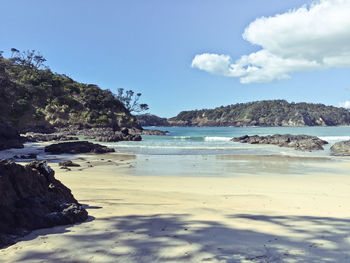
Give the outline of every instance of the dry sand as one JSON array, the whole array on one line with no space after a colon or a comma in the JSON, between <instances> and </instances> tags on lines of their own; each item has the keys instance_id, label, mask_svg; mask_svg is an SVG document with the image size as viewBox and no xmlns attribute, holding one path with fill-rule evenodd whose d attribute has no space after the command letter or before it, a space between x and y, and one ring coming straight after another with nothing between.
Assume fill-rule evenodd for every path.
<instances>
[{"instance_id":1,"label":"dry sand","mask_svg":"<svg viewBox=\"0 0 350 263\"><path fill-rule=\"evenodd\" d=\"M57 164L51 164L56 171L56 177L71 189L74 195L81 203L86 205L90 218L87 222L78 225L57 227L35 231L16 244L0 251L0 262L350 262L350 176L343 174L320 173L308 175L277 174L260 176L246 174L228 178L220 177L133 176L131 171L135 161L134 156L102 155L100 156L84 156L85 160L76 160L83 166L67 171L59 169ZM345 160L341 162L319 163L327 171L337 168L350 171L349 161Z\"/></svg>"}]
</instances>

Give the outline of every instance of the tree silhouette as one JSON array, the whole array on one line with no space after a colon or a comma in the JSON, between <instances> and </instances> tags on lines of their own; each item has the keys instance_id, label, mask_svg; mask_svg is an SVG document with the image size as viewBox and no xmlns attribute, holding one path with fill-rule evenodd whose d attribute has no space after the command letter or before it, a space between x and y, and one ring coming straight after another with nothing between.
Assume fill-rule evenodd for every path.
<instances>
[{"instance_id":1,"label":"tree silhouette","mask_svg":"<svg viewBox=\"0 0 350 263\"><path fill-rule=\"evenodd\" d=\"M147 104L139 103L139 100L142 94L140 93L135 93L134 91L130 90L125 91L123 88L119 88L118 91L117 95L116 93L116 98L123 103L126 108L127 109L131 112L134 112L139 113L148 110L149 108Z\"/></svg>"}]
</instances>

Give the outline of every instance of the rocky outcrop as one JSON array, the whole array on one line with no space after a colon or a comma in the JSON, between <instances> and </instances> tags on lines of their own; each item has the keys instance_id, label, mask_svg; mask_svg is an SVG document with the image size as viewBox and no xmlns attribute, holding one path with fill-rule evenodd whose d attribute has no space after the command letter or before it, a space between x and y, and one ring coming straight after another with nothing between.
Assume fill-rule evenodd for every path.
<instances>
[{"instance_id":1,"label":"rocky outcrop","mask_svg":"<svg viewBox=\"0 0 350 263\"><path fill-rule=\"evenodd\" d=\"M112 152L116 151L112 148L108 148L107 146L104 146L86 141L79 141L77 142L66 142L54 144L45 147L45 152L48 152L54 154L60 154L67 153L71 154L88 153L100 153L98 154Z\"/></svg>"},{"instance_id":2,"label":"rocky outcrop","mask_svg":"<svg viewBox=\"0 0 350 263\"><path fill-rule=\"evenodd\" d=\"M13 148L23 148L23 144L21 139L20 136L16 130L6 123L0 120L0 150L8 149Z\"/></svg>"},{"instance_id":3,"label":"rocky outcrop","mask_svg":"<svg viewBox=\"0 0 350 263\"><path fill-rule=\"evenodd\" d=\"M331 148L330 148L333 153L341 155L350 155L350 140L346 140L348 141L343 141L335 143Z\"/></svg>"},{"instance_id":4,"label":"rocky outcrop","mask_svg":"<svg viewBox=\"0 0 350 263\"><path fill-rule=\"evenodd\" d=\"M123 128L119 130L115 130L112 128L107 127L103 128L92 128L88 129L75 126L64 127L66 128L57 129L57 133L68 136L72 135L73 136L83 136L87 139L89 139L101 142L107 142L130 141L141 141L142 139L141 134L140 136L142 130L134 128L133 129ZM130 131L140 131L138 132L128 132Z\"/></svg>"},{"instance_id":5,"label":"rocky outcrop","mask_svg":"<svg viewBox=\"0 0 350 263\"><path fill-rule=\"evenodd\" d=\"M99 142L108 142L129 141L141 141L142 139L141 135L139 134L133 134L129 133L129 129L127 128L123 128L119 131L114 131L111 129L104 129L94 128L96 129L84 130L88 132L84 134L88 139L92 139Z\"/></svg>"},{"instance_id":6,"label":"rocky outcrop","mask_svg":"<svg viewBox=\"0 0 350 263\"><path fill-rule=\"evenodd\" d=\"M26 142L38 142L57 141L67 141L78 140L78 138L76 137L53 133L53 134L32 133L31 133L28 133L21 137Z\"/></svg>"},{"instance_id":7,"label":"rocky outcrop","mask_svg":"<svg viewBox=\"0 0 350 263\"><path fill-rule=\"evenodd\" d=\"M26 155L22 155L18 156L18 155L13 156L14 159L35 159L37 158L37 154L33 153L30 153Z\"/></svg>"},{"instance_id":8,"label":"rocky outcrop","mask_svg":"<svg viewBox=\"0 0 350 263\"><path fill-rule=\"evenodd\" d=\"M165 135L169 133L168 131L164 131L152 129L145 129L141 130L129 129L130 134L147 135L161 135L161 136Z\"/></svg>"},{"instance_id":9,"label":"rocky outcrop","mask_svg":"<svg viewBox=\"0 0 350 263\"><path fill-rule=\"evenodd\" d=\"M89 139L101 142L108 142L131 141L141 141L142 139L141 135L165 135L169 132L164 131L148 129L130 128L123 128L119 130L115 130L112 128L92 128L88 129L75 126L68 127L57 129L57 133L67 137L70 136L83 136L87 139Z\"/></svg>"},{"instance_id":10,"label":"rocky outcrop","mask_svg":"<svg viewBox=\"0 0 350 263\"><path fill-rule=\"evenodd\" d=\"M65 186L59 181L55 179L53 170L47 165L45 161L34 161L25 166L20 165L8 160L1 160L0 166L0 247L13 243L16 238L36 229L76 223L82 222L88 218L87 212L77 201L71 193L70 189Z\"/></svg>"},{"instance_id":11,"label":"rocky outcrop","mask_svg":"<svg viewBox=\"0 0 350 263\"><path fill-rule=\"evenodd\" d=\"M250 136L246 135L241 137L236 137L232 139L232 141L244 143L255 144L268 144L277 145L283 147L293 148L297 150L311 151L312 150L323 150L323 145L328 144L328 142L322 140L315 136L303 135L292 135L288 134L284 135L277 134L270 136L257 136L259 135Z\"/></svg>"}]
</instances>

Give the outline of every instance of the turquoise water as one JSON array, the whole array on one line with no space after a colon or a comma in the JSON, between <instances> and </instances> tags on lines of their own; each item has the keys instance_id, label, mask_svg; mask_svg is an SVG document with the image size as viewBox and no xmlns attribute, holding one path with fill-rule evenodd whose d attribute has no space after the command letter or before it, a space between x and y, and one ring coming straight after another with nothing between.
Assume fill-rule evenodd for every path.
<instances>
[{"instance_id":1,"label":"turquoise water","mask_svg":"<svg viewBox=\"0 0 350 263\"><path fill-rule=\"evenodd\" d=\"M114 147L118 153L153 155L232 155L251 154L256 155L272 155L276 154L280 155L311 156L326 156L331 154L329 148L336 142L350 139L350 126L342 127L145 127L151 129L157 129L170 132L165 136L143 136L143 141L139 142L122 142L107 144ZM242 136L246 134L251 135L272 135L277 134L303 134L317 136L329 142L324 151L304 152L287 148L270 145L255 145L245 144L229 141L233 137Z\"/></svg>"}]
</instances>

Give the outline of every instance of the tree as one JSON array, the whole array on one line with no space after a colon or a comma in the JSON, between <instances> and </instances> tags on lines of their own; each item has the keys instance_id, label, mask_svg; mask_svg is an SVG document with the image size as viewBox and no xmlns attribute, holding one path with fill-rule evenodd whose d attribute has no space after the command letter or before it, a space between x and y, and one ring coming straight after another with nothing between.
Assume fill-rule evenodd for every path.
<instances>
[{"instance_id":1,"label":"tree","mask_svg":"<svg viewBox=\"0 0 350 263\"><path fill-rule=\"evenodd\" d=\"M12 55L11 56L11 61L22 66L24 66L31 69L38 70L43 68L47 68L44 64L45 61L46 63L46 59L41 55L34 50L28 50L20 52L20 51L14 48L11 48Z\"/></svg>"},{"instance_id":2,"label":"tree","mask_svg":"<svg viewBox=\"0 0 350 263\"><path fill-rule=\"evenodd\" d=\"M125 108L131 112L134 112L139 113L145 111L149 109L148 105L146 104L139 103L139 100L142 94L140 93L136 93L135 95L134 91L130 90L124 91L124 89L119 87L117 95L115 95L116 98L124 104Z\"/></svg>"},{"instance_id":3,"label":"tree","mask_svg":"<svg viewBox=\"0 0 350 263\"><path fill-rule=\"evenodd\" d=\"M11 48L11 58L14 57L14 56L19 54L19 50L18 50L15 48Z\"/></svg>"}]
</instances>

